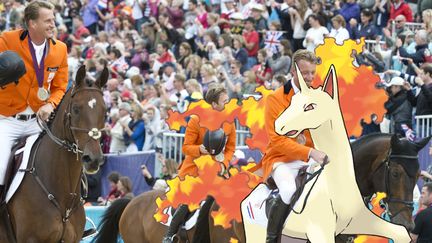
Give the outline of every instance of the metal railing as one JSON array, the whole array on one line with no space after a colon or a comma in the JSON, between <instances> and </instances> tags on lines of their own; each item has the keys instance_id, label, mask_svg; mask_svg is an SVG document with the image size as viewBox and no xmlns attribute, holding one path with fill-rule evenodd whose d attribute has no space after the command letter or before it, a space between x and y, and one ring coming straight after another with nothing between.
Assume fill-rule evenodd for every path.
<instances>
[{"instance_id":1,"label":"metal railing","mask_svg":"<svg viewBox=\"0 0 432 243\"><path fill-rule=\"evenodd\" d=\"M170 132L165 132L164 134L163 132L162 147L162 152L166 159L172 159L179 163L184 159L182 149L185 134L176 133ZM249 130L236 130L236 147L242 147L246 146L245 141L247 137L248 137L250 133Z\"/></svg>"},{"instance_id":2,"label":"metal railing","mask_svg":"<svg viewBox=\"0 0 432 243\"><path fill-rule=\"evenodd\" d=\"M415 116L416 130L417 137L422 138L432 135L432 115L421 115L419 116Z\"/></svg>"},{"instance_id":3,"label":"metal railing","mask_svg":"<svg viewBox=\"0 0 432 243\"><path fill-rule=\"evenodd\" d=\"M376 46L379 45L380 45L381 49L384 49L386 43L384 42L386 41L379 41L379 43L376 42L378 41L372 40L365 40L365 48L370 52L374 52L376 50Z\"/></svg>"}]
</instances>

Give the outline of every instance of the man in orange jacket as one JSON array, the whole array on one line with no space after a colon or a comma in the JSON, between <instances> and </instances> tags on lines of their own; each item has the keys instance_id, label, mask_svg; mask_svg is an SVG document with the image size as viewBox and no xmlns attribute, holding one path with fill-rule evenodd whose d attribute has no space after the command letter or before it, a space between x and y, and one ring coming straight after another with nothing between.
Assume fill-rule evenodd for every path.
<instances>
[{"instance_id":1,"label":"man in orange jacket","mask_svg":"<svg viewBox=\"0 0 432 243\"><path fill-rule=\"evenodd\" d=\"M262 166L265 180L272 176L279 190L279 196L273 201L268 218L266 243L276 243L281 233L284 223L289 212L289 204L292 196L296 189L295 179L300 168L309 164L305 161L315 161L321 165L324 161L326 154L313 148L313 144L309 131L305 131L299 135L296 139L278 135L275 131L275 121L279 116L290 104L292 97L298 92L300 86L294 64L296 62L302 75L307 85L310 86L314 78L316 71L316 65L318 60L314 53L306 50L297 50L293 56L293 63L291 69L292 79L267 97L265 112L265 125L270 141L267 147L266 152L262 160Z\"/></svg>"},{"instance_id":2,"label":"man in orange jacket","mask_svg":"<svg viewBox=\"0 0 432 243\"><path fill-rule=\"evenodd\" d=\"M196 115L192 115L188 123L185 134L185 138L182 150L186 157L179 167L178 176L183 179L186 175L195 176L199 176L197 167L194 160L201 156L211 154L207 150L203 143L205 134L207 129L199 125L200 118ZM227 138L224 151L222 151L224 156L218 155L212 158L221 163L221 175L225 175L235 150L236 140L236 135L235 124L231 123L224 123L222 128ZM207 92L205 98L206 102L212 105L212 108L218 111L222 111L225 105L229 100L228 94L225 88L221 85L217 84L218 85L211 86ZM171 243L180 226L185 220L189 213L187 205L180 205L177 209L174 215L167 233L162 242L165 243ZM211 196L208 196L205 202L202 206L196 223L197 227L192 242L206 242L209 237L205 229L201 230L198 226L204 221L208 220L208 214L211 206L214 200Z\"/></svg>"},{"instance_id":3,"label":"man in orange jacket","mask_svg":"<svg viewBox=\"0 0 432 243\"><path fill-rule=\"evenodd\" d=\"M54 39L55 18L54 15L54 6L47 1L34 0L25 7L24 14L24 18L27 29L4 32L0 35L0 53L9 50L16 52L23 60L27 71L25 75L20 78L18 85L9 85L0 91L0 196L3 190L6 171L11 148L15 140L27 135L36 134L41 132L36 120L36 114L43 120L47 120L57 104L60 102L66 90L68 73L67 58L67 49L65 44Z\"/></svg>"}]
</instances>

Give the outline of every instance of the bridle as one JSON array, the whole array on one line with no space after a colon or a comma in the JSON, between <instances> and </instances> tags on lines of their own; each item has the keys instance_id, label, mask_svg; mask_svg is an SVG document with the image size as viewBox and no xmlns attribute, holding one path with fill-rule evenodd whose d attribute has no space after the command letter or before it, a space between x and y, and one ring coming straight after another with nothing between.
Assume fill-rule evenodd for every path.
<instances>
[{"instance_id":1,"label":"bridle","mask_svg":"<svg viewBox=\"0 0 432 243\"><path fill-rule=\"evenodd\" d=\"M390 148L386 157L377 168L373 173L372 176L376 174L380 169L382 166L384 169L385 189L386 197L383 199L386 213L389 215L390 219L391 220L403 211L408 209L412 211L414 208L414 202L411 200L407 200L399 198L396 198L392 197L391 189L390 184L390 167L391 159L399 159L418 160L418 156L402 155L396 155L392 154L392 152L391 148ZM406 207L404 207L395 213L390 212L389 209L388 203L397 203L402 204Z\"/></svg>"},{"instance_id":2,"label":"bridle","mask_svg":"<svg viewBox=\"0 0 432 243\"><path fill-rule=\"evenodd\" d=\"M39 125L44 132L49 136L51 140L60 146L73 153L77 155L77 161L79 154L83 154L83 150L79 146L78 140L74 137L73 131L87 133L89 138L85 144L91 141L91 139L98 140L102 136L102 132L105 131L105 128L89 128L91 129L75 127L71 125L71 119L72 115L71 111L72 107L72 100L74 96L78 93L82 91L94 91L98 92L103 95L102 90L98 88L88 87L78 89L72 88L70 98L64 117L65 124L64 129L70 128L66 131L72 138L72 142L66 139L61 139L54 134L48 126L46 122L38 118L37 120Z\"/></svg>"}]
</instances>

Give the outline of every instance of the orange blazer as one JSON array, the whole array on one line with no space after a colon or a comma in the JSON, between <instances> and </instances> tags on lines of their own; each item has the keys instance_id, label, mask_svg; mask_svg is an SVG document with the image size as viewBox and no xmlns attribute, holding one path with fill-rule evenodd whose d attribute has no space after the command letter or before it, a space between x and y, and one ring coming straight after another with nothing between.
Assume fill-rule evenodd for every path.
<instances>
[{"instance_id":1,"label":"orange blazer","mask_svg":"<svg viewBox=\"0 0 432 243\"><path fill-rule=\"evenodd\" d=\"M195 115L191 115L189 122L188 122L185 134L185 139L183 145L182 150L185 155L185 159L180 165L178 169L178 174L180 178L184 178L187 175L198 176L198 168L195 163L194 160L200 157L201 155L199 147L203 142L204 137L206 130L206 128L199 126L199 117ZM228 138L225 146L224 155L224 159L223 163L227 169L234 153L236 144L236 132L234 123L223 123L223 129L225 133Z\"/></svg>"},{"instance_id":2,"label":"orange blazer","mask_svg":"<svg viewBox=\"0 0 432 243\"><path fill-rule=\"evenodd\" d=\"M47 103L51 103L55 106L58 104L64 95L68 82L67 48L65 44L57 40L47 40L48 46L47 54L45 58L44 75L44 87L48 90L48 81L51 81L50 92L50 98L46 101L41 101L37 96L38 84L28 43L28 34L26 35L23 30L13 30L15 31L3 32L0 36L0 52L8 50L14 51L18 53L24 61L26 69L26 74L20 78L18 85L11 84L6 86L5 89L0 89L0 114L4 116L11 116L23 111L30 106L34 112L37 112L41 106Z\"/></svg>"},{"instance_id":3,"label":"orange blazer","mask_svg":"<svg viewBox=\"0 0 432 243\"><path fill-rule=\"evenodd\" d=\"M261 162L263 170L263 179L266 180L270 175L273 169L273 164L276 162L291 162L297 160L308 162L309 152L313 145L309 130L305 130L303 133L306 138L306 144L304 145L298 143L296 139L278 135L275 131L275 121L284 110L290 105L291 99L294 94L294 90L289 80L283 87L281 87L271 94L269 96L266 101L265 114L265 126L269 139L269 143Z\"/></svg>"}]
</instances>

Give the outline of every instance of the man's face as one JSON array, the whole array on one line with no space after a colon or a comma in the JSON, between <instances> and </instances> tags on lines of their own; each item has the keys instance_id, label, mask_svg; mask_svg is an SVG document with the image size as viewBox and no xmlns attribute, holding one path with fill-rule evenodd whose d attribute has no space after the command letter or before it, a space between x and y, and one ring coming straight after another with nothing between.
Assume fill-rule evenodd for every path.
<instances>
[{"instance_id":1,"label":"man's face","mask_svg":"<svg viewBox=\"0 0 432 243\"><path fill-rule=\"evenodd\" d=\"M213 109L217 110L218 111L222 111L224 108L225 104L227 104L229 100L228 94L224 92L225 93L221 93L219 97L218 103L213 102L212 105Z\"/></svg>"},{"instance_id":2,"label":"man's face","mask_svg":"<svg viewBox=\"0 0 432 243\"><path fill-rule=\"evenodd\" d=\"M395 27L396 29L400 29L404 28L406 21L404 17L402 16L397 16L395 19Z\"/></svg>"},{"instance_id":3,"label":"man's face","mask_svg":"<svg viewBox=\"0 0 432 243\"><path fill-rule=\"evenodd\" d=\"M306 60L301 60L297 62L298 67L302 75L304 80L306 83L308 87L310 87L315 76L316 70L316 64L310 62ZM294 69L292 72L293 77L295 85L300 88L296 70Z\"/></svg>"},{"instance_id":4,"label":"man's face","mask_svg":"<svg viewBox=\"0 0 432 243\"><path fill-rule=\"evenodd\" d=\"M422 189L421 196L421 202L423 205L428 206L432 203L431 196L432 195L429 191L428 193L427 187L423 187Z\"/></svg>"},{"instance_id":5,"label":"man's face","mask_svg":"<svg viewBox=\"0 0 432 243\"><path fill-rule=\"evenodd\" d=\"M35 20L31 20L30 19L29 24L33 30L34 29L36 33L43 36L48 39L48 38L52 38L54 34L55 23L55 19L54 15L53 10L52 10L45 8L40 8L39 11L39 18Z\"/></svg>"},{"instance_id":6,"label":"man's face","mask_svg":"<svg viewBox=\"0 0 432 243\"><path fill-rule=\"evenodd\" d=\"M156 50L159 55L162 55L164 53L164 49L162 45L160 44L157 45L157 50Z\"/></svg>"}]
</instances>

